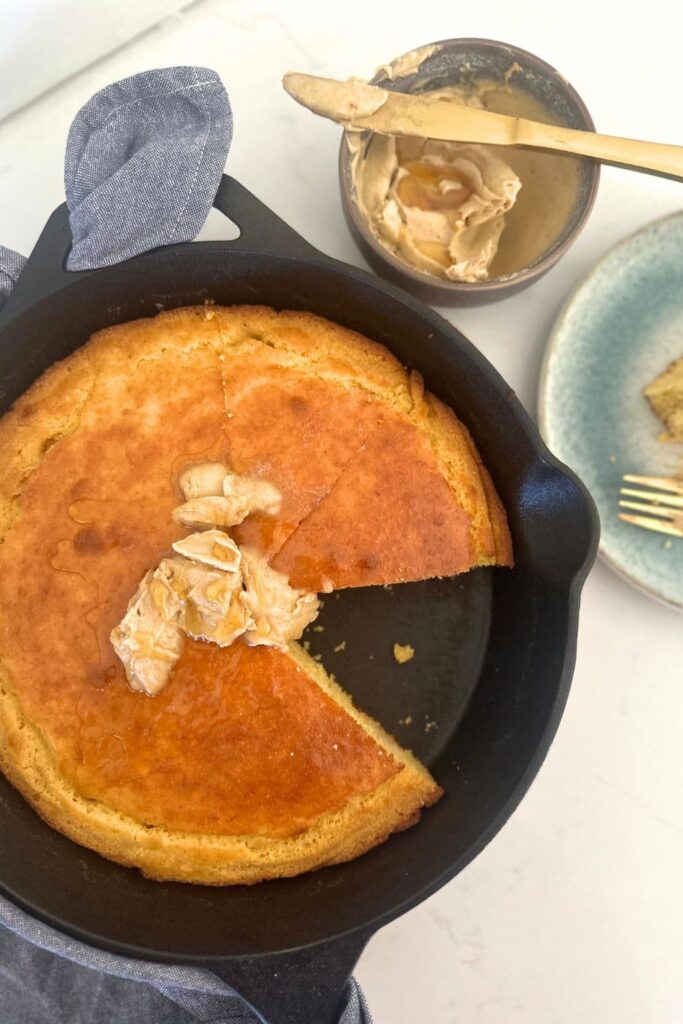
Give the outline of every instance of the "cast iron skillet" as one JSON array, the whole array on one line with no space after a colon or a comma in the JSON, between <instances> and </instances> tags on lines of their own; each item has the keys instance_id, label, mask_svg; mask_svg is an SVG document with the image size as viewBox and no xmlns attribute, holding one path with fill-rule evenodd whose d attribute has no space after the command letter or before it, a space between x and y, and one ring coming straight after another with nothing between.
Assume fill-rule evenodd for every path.
<instances>
[{"instance_id":1,"label":"cast iron skillet","mask_svg":"<svg viewBox=\"0 0 683 1024\"><path fill-rule=\"evenodd\" d=\"M579 592L597 549L598 522L593 503L579 481L548 452L518 400L480 353L456 330L434 312L395 287L316 251L232 178L223 177L214 205L241 227L240 240L168 246L95 273L69 273L63 268L70 241L66 207L58 208L48 222L0 319L0 413L52 363L70 354L98 328L210 298L224 304L251 303L314 311L376 339L424 376L428 388L450 405L471 430L509 513L516 558L515 570L478 570L456 579L340 593L326 601L322 619L326 631L311 634L312 647L362 705L428 764L447 794L418 824L352 863L253 887L216 888L154 882L78 846L46 826L1 776L0 781L0 890L15 903L64 932L114 952L166 961L204 962L236 986L272 1024L325 1024L334 1019L342 988L366 941L378 927L415 905L459 872L494 836L527 790L549 747L566 701L574 662ZM391 656L394 641L415 645L415 659L399 669ZM342 639L347 650L333 652Z\"/></svg>"}]
</instances>

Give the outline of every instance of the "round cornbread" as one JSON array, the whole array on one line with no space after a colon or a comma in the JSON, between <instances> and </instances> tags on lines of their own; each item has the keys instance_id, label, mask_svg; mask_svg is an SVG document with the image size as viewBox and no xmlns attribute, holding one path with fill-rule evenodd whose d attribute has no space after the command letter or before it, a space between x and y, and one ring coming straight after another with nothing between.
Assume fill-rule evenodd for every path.
<instances>
[{"instance_id":1,"label":"round cornbread","mask_svg":"<svg viewBox=\"0 0 683 1024\"><path fill-rule=\"evenodd\" d=\"M512 564L505 512L464 426L381 346L314 315L252 307L182 309L107 329L39 378L0 423L0 767L46 821L76 841L155 878L214 884L241 883L294 874L355 857L415 820L442 792L426 770L360 710L296 643L287 651L189 642L165 690L154 699L131 691L108 639L141 579L185 532L169 514L181 499L177 477L192 462L219 458L239 473L263 474L283 492L282 510L276 518L252 516L235 533L239 541L260 547L295 585L321 590L450 575L480 564Z\"/></svg>"}]
</instances>

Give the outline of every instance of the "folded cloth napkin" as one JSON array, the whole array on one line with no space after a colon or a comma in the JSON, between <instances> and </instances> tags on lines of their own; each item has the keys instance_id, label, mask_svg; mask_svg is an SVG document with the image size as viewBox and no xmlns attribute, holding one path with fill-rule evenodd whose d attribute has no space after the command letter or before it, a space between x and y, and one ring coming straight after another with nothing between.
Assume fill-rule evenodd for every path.
<instances>
[{"instance_id":1,"label":"folded cloth napkin","mask_svg":"<svg viewBox=\"0 0 683 1024\"><path fill-rule=\"evenodd\" d=\"M231 139L232 119L227 93L214 70L182 67L145 72L111 85L95 95L77 114L68 137L65 165L66 192L74 243L66 266L74 271L110 265L159 245L190 240L199 232L215 197ZM184 1024L209 1021L213 1024L255 1024L263 1019L253 1013L235 991L209 969L136 960L104 952L59 933L0 897L0 1021L12 1024L109 1024L114 1021ZM26 261L20 254L0 246L0 307L9 295ZM339 1024L372 1024L363 995L353 979L349 983Z\"/></svg>"},{"instance_id":2,"label":"folded cloth napkin","mask_svg":"<svg viewBox=\"0 0 683 1024\"><path fill-rule=\"evenodd\" d=\"M227 92L215 71L206 68L176 67L145 72L122 80L99 91L78 111L68 134L65 162L65 185L73 243L67 263L68 270L85 270L111 265L160 245L192 240L200 230L212 206L231 143L233 120Z\"/></svg>"},{"instance_id":3,"label":"folded cloth napkin","mask_svg":"<svg viewBox=\"0 0 683 1024\"><path fill-rule=\"evenodd\" d=\"M208 969L178 965L167 965L128 958L108 953L67 937L21 911L8 901L0 898L0 935L0 1019L8 1024L110 1024L114 1021L162 1024L260 1024L266 1024L261 1016L252 1012L234 990ZM355 980L350 980L339 1024L373 1024L365 999Z\"/></svg>"},{"instance_id":4,"label":"folded cloth napkin","mask_svg":"<svg viewBox=\"0 0 683 1024\"><path fill-rule=\"evenodd\" d=\"M0 246L0 309L8 297L14 286L26 262L26 258L13 250Z\"/></svg>"}]
</instances>

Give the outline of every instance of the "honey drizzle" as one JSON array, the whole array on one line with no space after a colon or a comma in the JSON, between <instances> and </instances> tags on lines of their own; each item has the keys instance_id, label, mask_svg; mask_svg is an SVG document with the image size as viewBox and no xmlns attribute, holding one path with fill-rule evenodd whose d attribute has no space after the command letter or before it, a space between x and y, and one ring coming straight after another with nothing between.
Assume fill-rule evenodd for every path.
<instances>
[{"instance_id":1,"label":"honey drizzle","mask_svg":"<svg viewBox=\"0 0 683 1024\"><path fill-rule=\"evenodd\" d=\"M230 465L229 461L224 454L225 439L220 437L209 445L194 451L183 453L174 457L171 463L171 467L168 479L170 489L174 495L181 495L178 480L183 471L194 462L215 461L225 462Z\"/></svg>"},{"instance_id":2,"label":"honey drizzle","mask_svg":"<svg viewBox=\"0 0 683 1024\"><path fill-rule=\"evenodd\" d=\"M53 571L60 572L79 577L86 585L89 589L93 590L96 596L96 603L85 610L84 618L93 635L97 652L98 662L103 663L102 651L97 630L95 626L88 617L101 607L101 598L98 584L89 579L77 570L68 568L55 564L55 559L62 544L71 542L62 540L57 543L54 554L49 559L49 564Z\"/></svg>"}]
</instances>

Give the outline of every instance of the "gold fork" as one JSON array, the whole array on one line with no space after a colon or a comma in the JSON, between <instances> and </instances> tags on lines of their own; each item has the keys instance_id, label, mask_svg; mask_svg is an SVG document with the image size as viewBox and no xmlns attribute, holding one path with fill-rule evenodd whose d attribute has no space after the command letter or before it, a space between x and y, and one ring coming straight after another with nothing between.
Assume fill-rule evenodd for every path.
<instances>
[{"instance_id":1,"label":"gold fork","mask_svg":"<svg viewBox=\"0 0 683 1024\"><path fill-rule=\"evenodd\" d=\"M683 480L672 478L624 474L623 481L628 484L637 484L638 488L623 486L619 489L621 497L619 506L647 514L641 515L619 512L620 519L640 527L683 539Z\"/></svg>"}]
</instances>

